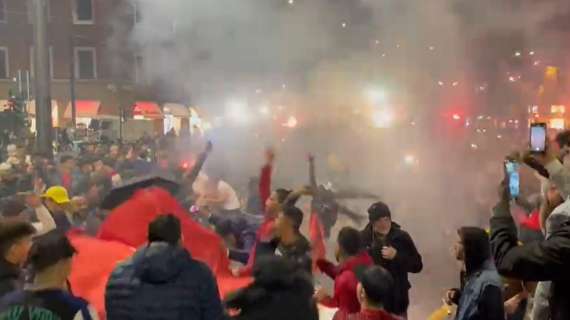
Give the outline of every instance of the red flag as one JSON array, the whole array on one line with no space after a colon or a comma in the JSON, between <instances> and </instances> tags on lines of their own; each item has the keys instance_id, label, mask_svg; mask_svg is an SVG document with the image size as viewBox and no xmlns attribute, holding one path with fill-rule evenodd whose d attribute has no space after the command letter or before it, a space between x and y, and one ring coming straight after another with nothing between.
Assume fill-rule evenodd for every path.
<instances>
[{"instance_id":1,"label":"red flag","mask_svg":"<svg viewBox=\"0 0 570 320\"><path fill-rule=\"evenodd\" d=\"M540 222L540 217L539 210L534 210L529 216L525 216L521 219L520 224L525 227L531 230L540 232L541 231Z\"/></svg>"},{"instance_id":2,"label":"red flag","mask_svg":"<svg viewBox=\"0 0 570 320\"><path fill-rule=\"evenodd\" d=\"M84 298L95 307L104 320L104 297L106 284L111 273L119 262L127 259L134 253L135 249L147 242L148 225L157 215L171 213L180 219L185 246L193 257L207 264L216 276L221 297L225 297L229 293L244 287L251 283L252 279L247 277L237 278L233 277L229 269L229 261L223 240L214 232L203 227L191 219L189 215L167 191L159 188L149 188L138 192L129 200L112 211L103 223L97 238L88 237L72 231L68 236L78 253L74 260L70 280L74 294Z\"/></svg>"},{"instance_id":3,"label":"red flag","mask_svg":"<svg viewBox=\"0 0 570 320\"><path fill-rule=\"evenodd\" d=\"M195 258L207 264L215 274L230 274L227 253L223 240L214 232L203 227L192 219L171 194L160 188L149 188L137 191L132 198L112 211L103 223L99 232L98 238L106 240L117 241L133 247L139 247L147 242L148 224L161 214L172 214L180 218L184 245Z\"/></svg>"},{"instance_id":4,"label":"red flag","mask_svg":"<svg viewBox=\"0 0 570 320\"><path fill-rule=\"evenodd\" d=\"M316 261L320 259L324 259L326 255L326 249L324 239L324 234L323 227L320 221L320 219L317 213L313 211L310 216L309 229L309 237L311 242L312 248L313 270L319 270L316 267Z\"/></svg>"},{"instance_id":5,"label":"red flag","mask_svg":"<svg viewBox=\"0 0 570 320\"><path fill-rule=\"evenodd\" d=\"M98 312L101 318L104 319L104 293L108 278L118 263L127 259L135 252L134 248L118 242L102 240L83 235L77 232L72 232L68 233L68 237L77 252L72 261L72 272L69 279L73 293L87 300Z\"/></svg>"}]
</instances>

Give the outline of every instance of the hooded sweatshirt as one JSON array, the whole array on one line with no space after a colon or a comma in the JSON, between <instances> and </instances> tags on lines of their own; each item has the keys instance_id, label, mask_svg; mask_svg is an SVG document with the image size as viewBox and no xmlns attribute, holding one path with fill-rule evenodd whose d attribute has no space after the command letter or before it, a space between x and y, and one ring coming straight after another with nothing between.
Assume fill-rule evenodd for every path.
<instances>
[{"instance_id":1,"label":"hooded sweatshirt","mask_svg":"<svg viewBox=\"0 0 570 320\"><path fill-rule=\"evenodd\" d=\"M105 298L107 315L108 319L134 319L138 320L153 319L190 319L213 320L223 319L223 312L216 282L212 273L206 265L193 259L185 248L161 242L154 242L137 251L131 259L114 270L108 282Z\"/></svg>"},{"instance_id":2,"label":"hooded sweatshirt","mask_svg":"<svg viewBox=\"0 0 570 320\"><path fill-rule=\"evenodd\" d=\"M358 269L373 265L373 261L367 252L363 252L355 256L351 257L338 266L335 266L330 262L323 260L317 261L317 265L322 272L334 279L334 296L324 300L321 303L329 307L338 308L340 313L351 314L360 312L360 304L357 297L356 289L358 284L358 280L356 276Z\"/></svg>"}]
</instances>

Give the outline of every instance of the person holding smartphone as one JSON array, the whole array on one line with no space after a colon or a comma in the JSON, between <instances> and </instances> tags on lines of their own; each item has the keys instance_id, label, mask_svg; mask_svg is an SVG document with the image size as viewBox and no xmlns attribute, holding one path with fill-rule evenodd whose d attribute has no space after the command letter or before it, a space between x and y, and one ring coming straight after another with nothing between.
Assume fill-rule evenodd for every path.
<instances>
[{"instance_id":1,"label":"person holding smartphone","mask_svg":"<svg viewBox=\"0 0 570 320\"><path fill-rule=\"evenodd\" d=\"M538 173L546 178L558 188L564 198L568 198L570 195L570 165L569 161L564 161L570 153L570 130L566 130L558 134L555 139L557 146L557 150L545 140L545 148L543 152L535 152L532 150L525 152L522 158L522 161L529 166L537 171Z\"/></svg>"},{"instance_id":2,"label":"person holding smartphone","mask_svg":"<svg viewBox=\"0 0 570 320\"><path fill-rule=\"evenodd\" d=\"M570 219L566 220L554 231L549 234L545 240L519 245L519 240L517 236L516 226L510 211L511 198L506 177L499 189L499 201L493 210L493 214L490 221L491 231L491 244L493 256L497 269L502 276L519 279L523 281L551 281L549 303L550 307L549 314L551 320L570 319L570 306L568 302L570 298L570 274L568 270L570 266ZM535 154L531 157L538 165L546 170L552 182L564 188L567 195L570 188L570 173L547 147L546 152L542 154ZM567 201L559 206L568 205Z\"/></svg>"}]
</instances>

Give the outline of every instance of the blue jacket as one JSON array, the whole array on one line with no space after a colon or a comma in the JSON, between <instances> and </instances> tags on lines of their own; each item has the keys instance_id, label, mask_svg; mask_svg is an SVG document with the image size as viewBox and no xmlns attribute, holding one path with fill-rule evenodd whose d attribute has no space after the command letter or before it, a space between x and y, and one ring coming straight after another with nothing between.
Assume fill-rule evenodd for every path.
<instances>
[{"instance_id":1,"label":"blue jacket","mask_svg":"<svg viewBox=\"0 0 570 320\"><path fill-rule=\"evenodd\" d=\"M490 316L484 311L479 309L481 300L486 297L482 297L489 287L495 287L497 292L501 292L502 284L500 277L492 262L489 259L480 270L467 277L467 281L462 291L461 297L458 306L456 320L490 319ZM498 304L502 304L502 299L499 294L499 298L495 302Z\"/></svg>"},{"instance_id":2,"label":"blue jacket","mask_svg":"<svg viewBox=\"0 0 570 320\"><path fill-rule=\"evenodd\" d=\"M212 273L206 265L193 259L185 248L160 242L155 242L138 250L131 259L117 267L111 275L107 285L105 300L107 316L108 320L180 320L184 319L195 320L212 320L223 319L223 311L215 278Z\"/></svg>"}]
</instances>

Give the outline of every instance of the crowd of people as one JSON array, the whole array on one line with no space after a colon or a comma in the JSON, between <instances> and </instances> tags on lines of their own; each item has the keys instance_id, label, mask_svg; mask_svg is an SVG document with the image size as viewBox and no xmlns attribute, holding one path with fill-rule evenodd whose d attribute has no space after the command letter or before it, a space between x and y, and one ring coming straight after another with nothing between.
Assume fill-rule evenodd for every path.
<instances>
[{"instance_id":1,"label":"crowd of people","mask_svg":"<svg viewBox=\"0 0 570 320\"><path fill-rule=\"evenodd\" d=\"M335 190L317 183L315 156L308 156L307 184L294 190L274 187L275 152L268 149L259 176L251 179L243 202L233 187L216 172L205 172L204 166L214 146L208 142L201 153L194 155L178 148L177 136L170 134L159 139L146 136L134 144L86 143L78 150L57 154L55 158L31 153L25 145L8 144L0 170L0 319L213 319L318 319L321 307L334 309L334 320L373 320L408 319L411 285L408 274L422 272L423 260L410 234L394 221L389 206L373 193L359 190ZM499 187L498 202L490 211L489 230L474 226L465 226L457 230L453 253L460 266L458 287L443 293L443 306L429 318L463 320L570 319L570 288L567 268L570 264L570 209L567 199L570 194L570 131L560 132L544 153L516 152L505 156L507 160L524 164L536 174L522 183L541 185L541 199L530 204L525 195L511 196L506 174ZM145 188L157 177L171 181L179 187L170 191L192 220L217 233L227 248L227 257L236 263L229 272L234 277L252 277L250 284L222 298L214 271L184 246L183 224L176 214L158 214L147 226L147 243L114 268L105 285L105 311L95 310L87 300L75 295L68 280L76 250L69 239L70 231L93 236L117 204L109 207L107 197L123 187ZM339 201L346 198L365 198L371 203L365 216L352 211ZM335 262L327 261L325 238L336 236ZM322 288L316 276L320 272L334 281L332 289ZM340 215L344 215L352 226L343 226L338 233L331 232ZM523 234L531 219L538 219L538 228L531 237ZM304 211L298 203L301 197L311 197L310 205ZM532 213L520 219L519 211ZM356 229L366 219L364 230ZM308 233L302 231L302 225L308 225Z\"/></svg>"}]
</instances>

